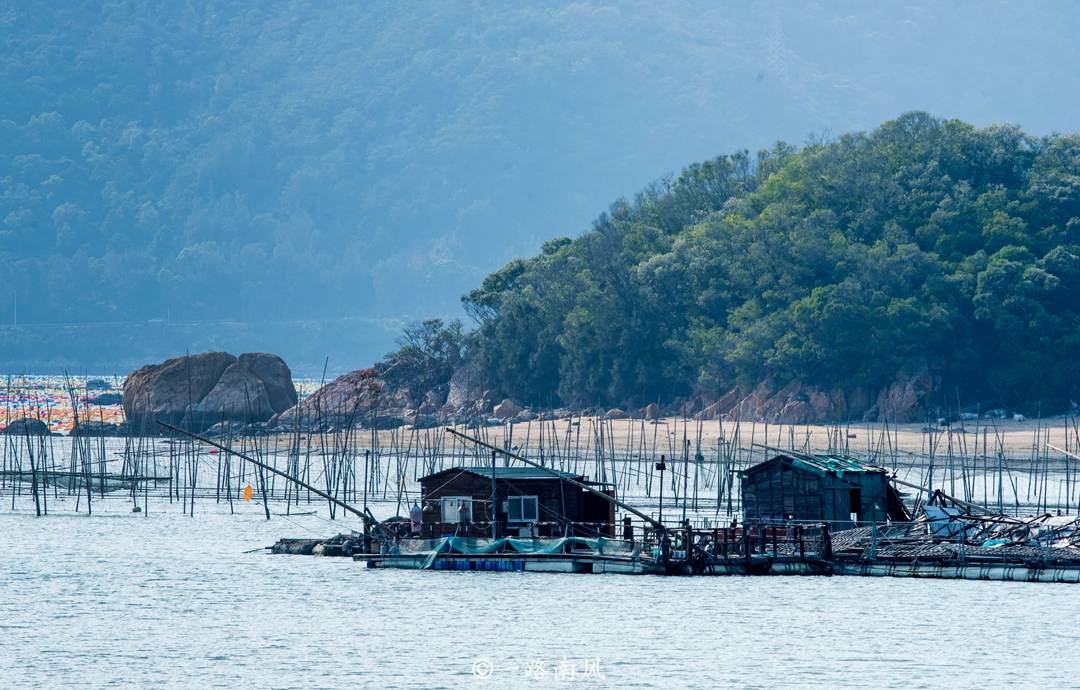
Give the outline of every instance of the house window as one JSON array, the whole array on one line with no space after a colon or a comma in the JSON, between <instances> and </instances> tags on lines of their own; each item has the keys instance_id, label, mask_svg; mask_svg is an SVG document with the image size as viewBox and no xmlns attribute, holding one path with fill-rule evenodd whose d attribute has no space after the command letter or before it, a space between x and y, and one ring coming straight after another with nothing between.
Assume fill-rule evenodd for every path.
<instances>
[{"instance_id":1,"label":"house window","mask_svg":"<svg viewBox=\"0 0 1080 690\"><path fill-rule=\"evenodd\" d=\"M441 498L441 514L443 523L456 523L460 521L461 517L461 506L464 505L464 514L466 521L472 522L472 498L467 496L446 496Z\"/></svg>"},{"instance_id":2,"label":"house window","mask_svg":"<svg viewBox=\"0 0 1080 690\"><path fill-rule=\"evenodd\" d=\"M509 523L532 523L538 520L538 496L510 496L507 500L507 518Z\"/></svg>"}]
</instances>

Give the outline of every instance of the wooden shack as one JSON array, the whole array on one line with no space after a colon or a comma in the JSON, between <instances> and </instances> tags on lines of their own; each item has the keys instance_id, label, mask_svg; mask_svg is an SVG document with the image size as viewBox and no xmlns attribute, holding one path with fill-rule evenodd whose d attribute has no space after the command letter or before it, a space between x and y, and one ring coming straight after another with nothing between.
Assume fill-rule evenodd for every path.
<instances>
[{"instance_id":1,"label":"wooden shack","mask_svg":"<svg viewBox=\"0 0 1080 690\"><path fill-rule=\"evenodd\" d=\"M454 467L420 478L422 515L420 534L425 537L452 535L482 537L492 537L492 520L497 536L531 536L542 537L567 535L593 537L614 535L615 505L566 481L570 479L585 483L610 496L614 496L613 487L589 481L585 476L531 467ZM495 510L491 511L494 484Z\"/></svg>"},{"instance_id":2,"label":"wooden shack","mask_svg":"<svg viewBox=\"0 0 1080 690\"><path fill-rule=\"evenodd\" d=\"M888 521L907 521L911 519L899 493L890 481L886 470L840 456L783 453L741 472L743 513L746 522L783 522L787 521L830 522L834 528L845 529L860 523L884 523Z\"/></svg>"}]
</instances>

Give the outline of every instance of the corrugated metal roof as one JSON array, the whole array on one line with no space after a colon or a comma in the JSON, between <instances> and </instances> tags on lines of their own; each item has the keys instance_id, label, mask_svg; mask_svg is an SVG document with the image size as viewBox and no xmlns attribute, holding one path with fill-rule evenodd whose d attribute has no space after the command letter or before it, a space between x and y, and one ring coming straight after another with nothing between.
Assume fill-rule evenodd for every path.
<instances>
[{"instance_id":1,"label":"corrugated metal roof","mask_svg":"<svg viewBox=\"0 0 1080 690\"><path fill-rule=\"evenodd\" d=\"M817 470L834 473L857 473L880 472L881 468L865 464L851 458L835 455L801 455L797 456L790 456L794 464L806 464Z\"/></svg>"},{"instance_id":2,"label":"corrugated metal roof","mask_svg":"<svg viewBox=\"0 0 1080 690\"><path fill-rule=\"evenodd\" d=\"M539 479L553 479L557 476L565 478L578 479L582 475L554 470L547 470L526 466L505 467L497 466L494 470L496 479L512 480ZM492 475L492 467L488 467L452 467L422 478L421 481L427 478L453 471L468 472L490 479Z\"/></svg>"},{"instance_id":3,"label":"corrugated metal roof","mask_svg":"<svg viewBox=\"0 0 1080 690\"><path fill-rule=\"evenodd\" d=\"M743 473L751 473L757 468L779 458L789 460L793 466L802 468L820 475L833 474L841 477L846 473L882 473L882 468L862 463L857 460L847 457L836 455L785 454L775 456L764 462L743 471Z\"/></svg>"}]
</instances>

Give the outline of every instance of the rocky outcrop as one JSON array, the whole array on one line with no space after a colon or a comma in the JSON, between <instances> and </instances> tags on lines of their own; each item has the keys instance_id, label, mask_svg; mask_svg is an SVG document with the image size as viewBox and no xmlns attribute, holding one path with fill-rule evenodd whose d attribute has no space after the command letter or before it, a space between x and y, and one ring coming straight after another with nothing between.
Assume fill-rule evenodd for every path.
<instances>
[{"instance_id":1,"label":"rocky outcrop","mask_svg":"<svg viewBox=\"0 0 1080 690\"><path fill-rule=\"evenodd\" d=\"M698 420L714 420L718 418L722 412L720 412L721 406L717 401L706 406L700 411L693 416L693 419Z\"/></svg>"},{"instance_id":2,"label":"rocky outcrop","mask_svg":"<svg viewBox=\"0 0 1080 690\"><path fill-rule=\"evenodd\" d=\"M197 414L209 414L214 408L251 408L257 419L273 413L269 426L281 429L322 429L351 427L388 428L403 426L422 428L461 423L493 425L562 418L576 414L595 414L610 419L660 419L665 413L711 421L726 418L790 424L826 424L861 420L905 423L923 419L936 382L925 366L907 366L890 384L879 391L871 388L826 389L795 380L782 384L767 379L748 391L732 388L716 398L675 399L662 408L655 402L638 409L619 408L586 410L531 410L486 385L484 376L475 360L458 367L449 380L430 390L414 390L396 377L392 366L382 364L341 375L298 404L281 411L282 400L295 400L291 387L281 395L268 385L251 385L244 372L272 371L279 364L263 355L244 355L222 371L218 381L192 409Z\"/></svg>"},{"instance_id":3,"label":"rocky outcrop","mask_svg":"<svg viewBox=\"0 0 1080 690\"><path fill-rule=\"evenodd\" d=\"M19 435L44 436L51 435L50 429L44 421L31 418L24 417L12 421L3 431L4 434L11 435Z\"/></svg>"},{"instance_id":4,"label":"rocky outcrop","mask_svg":"<svg viewBox=\"0 0 1080 690\"><path fill-rule=\"evenodd\" d=\"M778 387L772 380L765 380L744 396L739 396L737 391L731 391L712 406L706 407L702 412L702 418L709 419L720 417L739 418L777 423L800 424L827 423L861 417L865 413L867 396L861 393L854 394L840 390L827 391L795 381Z\"/></svg>"},{"instance_id":5,"label":"rocky outcrop","mask_svg":"<svg viewBox=\"0 0 1080 690\"><path fill-rule=\"evenodd\" d=\"M129 375L125 381L122 395L124 411L130 425L138 433L157 433L156 422L160 420L200 431L222 421L262 422L296 404L297 397L289 368L278 356L264 353L245 354L238 358L226 352L209 352L174 358L159 364L145 366Z\"/></svg>"},{"instance_id":6,"label":"rocky outcrop","mask_svg":"<svg viewBox=\"0 0 1080 690\"><path fill-rule=\"evenodd\" d=\"M694 415L694 419L699 420L715 420L728 413L733 407L737 405L741 398L739 390L736 386L730 390L713 403L705 405L698 413Z\"/></svg>"},{"instance_id":7,"label":"rocky outcrop","mask_svg":"<svg viewBox=\"0 0 1080 690\"><path fill-rule=\"evenodd\" d=\"M404 415L387 415L383 397L385 383L376 368L369 368L350 372L338 377L320 388L297 405L293 406L274 417L271 422L279 427L307 429L354 426L362 424L377 411L380 418L389 416L400 420Z\"/></svg>"},{"instance_id":8,"label":"rocky outcrop","mask_svg":"<svg viewBox=\"0 0 1080 690\"><path fill-rule=\"evenodd\" d=\"M907 423L921 421L925 419L929 411L927 403L935 387L935 380L926 365L913 365L905 368L898 373L894 382L880 391L876 403L878 421L885 420L896 423Z\"/></svg>"},{"instance_id":9,"label":"rocky outcrop","mask_svg":"<svg viewBox=\"0 0 1080 690\"><path fill-rule=\"evenodd\" d=\"M924 364L910 364L900 371L893 382L874 395L872 390L860 388L825 390L796 380L779 386L772 379L763 381L745 395L735 388L716 401L706 405L695 415L696 419L734 418L775 423L798 424L819 424L858 420L903 423L917 422L926 418L929 400L937 382Z\"/></svg>"},{"instance_id":10,"label":"rocky outcrop","mask_svg":"<svg viewBox=\"0 0 1080 690\"><path fill-rule=\"evenodd\" d=\"M354 427L386 429L404 425L420 428L430 428L446 423L474 422L489 419L495 406L492 391L483 388L478 366L474 363L467 363L456 369L449 381L428 390L416 390L406 381L399 380L392 369L384 364L347 373L326 384L299 404L273 418L270 424L281 428L320 429ZM514 405L503 410L506 419L511 419L521 412L521 406Z\"/></svg>"}]
</instances>

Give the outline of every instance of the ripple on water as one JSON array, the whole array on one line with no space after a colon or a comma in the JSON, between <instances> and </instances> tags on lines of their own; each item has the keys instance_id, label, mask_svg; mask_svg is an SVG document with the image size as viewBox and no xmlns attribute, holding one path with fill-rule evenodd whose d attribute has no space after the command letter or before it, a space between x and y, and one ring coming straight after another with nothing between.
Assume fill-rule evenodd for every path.
<instances>
[{"instance_id":1,"label":"ripple on water","mask_svg":"<svg viewBox=\"0 0 1080 690\"><path fill-rule=\"evenodd\" d=\"M6 633L0 671L5 687L426 687L551 687L559 663L575 664L574 687L927 687L1068 686L1077 683L1079 593L1073 586L860 578L673 578L446 572L369 571L353 561L243 553L285 536L334 533L350 526L310 516L265 522L256 508L231 517L207 504L194 520L160 507L148 516L61 516L36 519L23 513L0 514L0 629ZM481 657L494 666L492 680L475 678L472 668ZM586 663L595 660L605 680L581 677ZM549 675L543 682L525 676L540 664Z\"/></svg>"}]
</instances>

